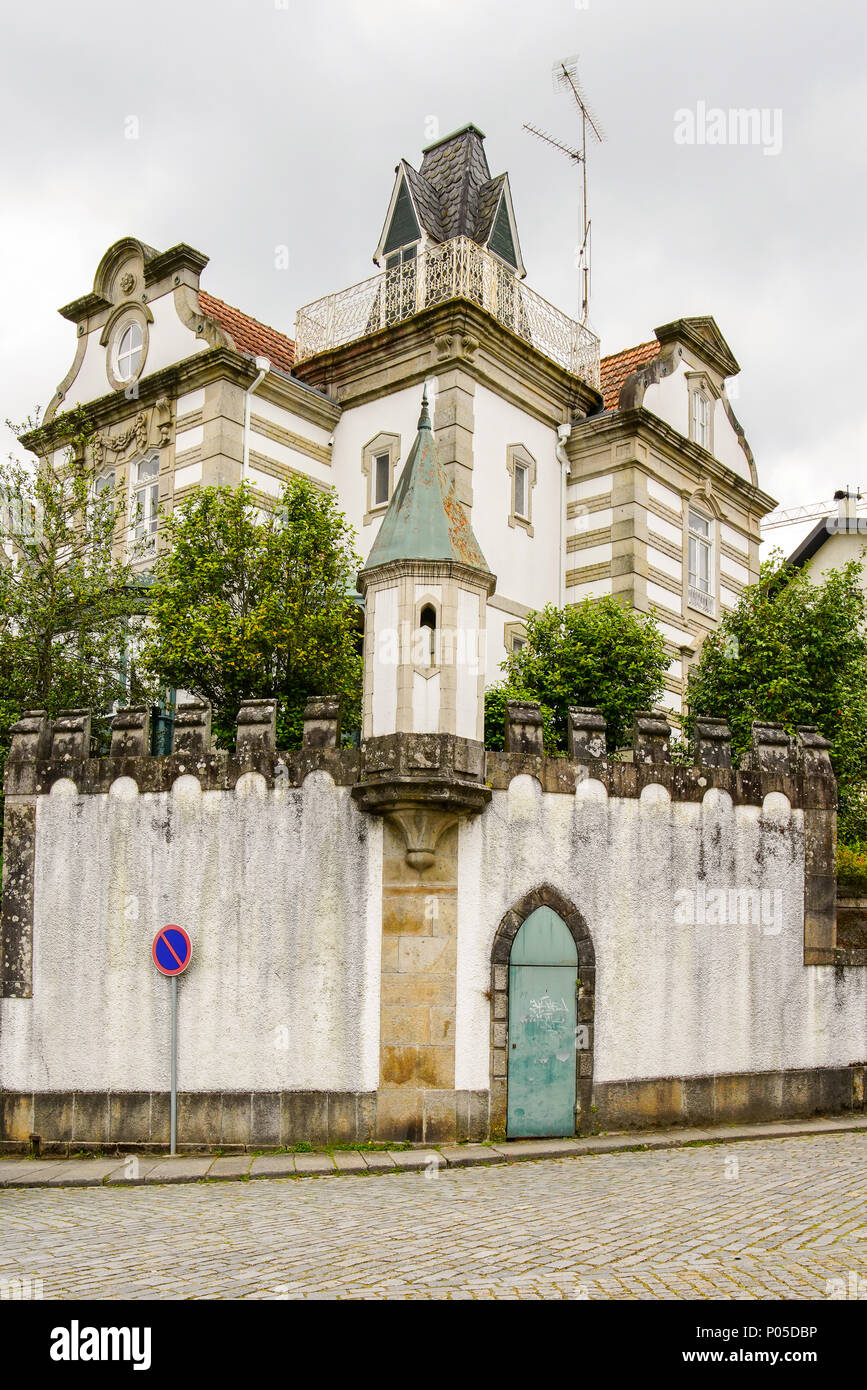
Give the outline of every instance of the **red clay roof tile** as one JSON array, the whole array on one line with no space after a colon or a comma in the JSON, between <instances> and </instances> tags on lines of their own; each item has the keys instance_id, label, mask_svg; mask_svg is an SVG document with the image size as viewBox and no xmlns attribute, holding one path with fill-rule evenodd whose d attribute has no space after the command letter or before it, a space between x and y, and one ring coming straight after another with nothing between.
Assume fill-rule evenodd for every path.
<instances>
[{"instance_id":1,"label":"red clay roof tile","mask_svg":"<svg viewBox=\"0 0 867 1390\"><path fill-rule=\"evenodd\" d=\"M605 410L618 409L620 392L628 376L639 368L652 360L659 354L660 344L656 339L602 358L600 364L601 388Z\"/></svg>"},{"instance_id":2,"label":"red clay roof tile","mask_svg":"<svg viewBox=\"0 0 867 1390\"><path fill-rule=\"evenodd\" d=\"M272 365L289 373L294 362L295 346L294 341L273 328L263 324L236 308L200 289L199 301L203 313L216 320L231 337L238 351L256 356L261 355L268 357Z\"/></svg>"}]
</instances>

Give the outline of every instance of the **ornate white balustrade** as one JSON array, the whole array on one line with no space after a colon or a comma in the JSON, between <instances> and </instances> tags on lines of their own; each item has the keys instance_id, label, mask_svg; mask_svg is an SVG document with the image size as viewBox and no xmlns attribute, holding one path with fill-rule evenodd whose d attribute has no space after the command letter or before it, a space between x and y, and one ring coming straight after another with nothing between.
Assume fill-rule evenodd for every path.
<instances>
[{"instance_id":1,"label":"ornate white balustrade","mask_svg":"<svg viewBox=\"0 0 867 1390\"><path fill-rule=\"evenodd\" d=\"M460 237L441 243L400 266L304 306L298 313L296 325L296 360L301 362L320 353L354 341L406 319L424 309L454 298L463 298L482 307L500 323L550 359L595 388L599 387L599 339L591 330L568 317L520 281L508 267L469 238Z\"/></svg>"}]
</instances>

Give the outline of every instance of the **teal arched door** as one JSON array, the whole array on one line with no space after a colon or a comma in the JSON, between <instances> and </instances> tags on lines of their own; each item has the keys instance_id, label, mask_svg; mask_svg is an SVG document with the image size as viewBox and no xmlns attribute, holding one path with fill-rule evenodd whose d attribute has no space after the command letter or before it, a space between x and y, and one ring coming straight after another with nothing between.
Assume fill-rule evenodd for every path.
<instances>
[{"instance_id":1,"label":"teal arched door","mask_svg":"<svg viewBox=\"0 0 867 1390\"><path fill-rule=\"evenodd\" d=\"M510 954L508 1080L508 1136L569 1136L575 1133L576 1073L576 1004L578 957L575 943L564 921L549 907L539 907L528 916L515 937Z\"/></svg>"}]
</instances>

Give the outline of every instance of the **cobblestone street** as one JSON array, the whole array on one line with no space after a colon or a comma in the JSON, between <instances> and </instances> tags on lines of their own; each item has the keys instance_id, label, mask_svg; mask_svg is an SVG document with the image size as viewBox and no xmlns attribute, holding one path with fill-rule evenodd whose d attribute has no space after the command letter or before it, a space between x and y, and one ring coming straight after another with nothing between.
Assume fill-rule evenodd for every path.
<instances>
[{"instance_id":1,"label":"cobblestone street","mask_svg":"<svg viewBox=\"0 0 867 1390\"><path fill-rule=\"evenodd\" d=\"M8 1189L0 1192L0 1279L43 1279L44 1298L352 1298L825 1299L829 1280L867 1281L867 1135L842 1134L439 1171L436 1175L419 1172L128 1188Z\"/></svg>"}]
</instances>

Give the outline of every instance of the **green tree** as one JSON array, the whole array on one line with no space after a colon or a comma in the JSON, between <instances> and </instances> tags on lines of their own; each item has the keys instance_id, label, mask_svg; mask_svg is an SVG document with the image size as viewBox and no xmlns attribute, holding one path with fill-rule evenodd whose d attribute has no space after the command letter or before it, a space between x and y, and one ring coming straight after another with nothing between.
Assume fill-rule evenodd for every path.
<instances>
[{"instance_id":1,"label":"green tree","mask_svg":"<svg viewBox=\"0 0 867 1390\"><path fill-rule=\"evenodd\" d=\"M505 721L506 703L510 700L536 701L536 696L529 691L512 686L506 680L487 687L485 691L484 714L484 735L485 747L492 750L502 750L505 745ZM542 718L544 747L547 754L554 756L558 751L558 740L554 722L554 712L548 705L540 704Z\"/></svg>"},{"instance_id":2,"label":"green tree","mask_svg":"<svg viewBox=\"0 0 867 1390\"><path fill-rule=\"evenodd\" d=\"M86 707L106 718L113 703L142 693L130 685L129 652L140 624L142 596L132 564L136 554L116 553L114 541L119 525L126 523L123 499L111 485L98 492L96 471L87 447L92 432L86 415L79 407L56 420L51 450L36 465L11 457L0 465L0 758L6 754L9 726L27 707L45 708L51 718L64 708ZM7 425L18 433L39 427L32 419L23 426Z\"/></svg>"},{"instance_id":3,"label":"green tree","mask_svg":"<svg viewBox=\"0 0 867 1390\"><path fill-rule=\"evenodd\" d=\"M634 712L652 707L663 691L663 678L669 663L662 634L653 617L636 613L609 596L561 609L551 605L529 615L526 621L527 643L504 662L505 677L504 686L508 698L530 698L551 709L556 746L566 748L569 704L599 706L607 722L608 747L613 750L627 743Z\"/></svg>"},{"instance_id":4,"label":"green tree","mask_svg":"<svg viewBox=\"0 0 867 1390\"><path fill-rule=\"evenodd\" d=\"M832 744L832 760L839 785L841 839L867 841L867 704L864 693L867 688L867 602L861 581L861 564L857 559L824 574L821 584L812 583L804 569L788 570L781 552L775 552L762 567L758 582L744 590L734 611L724 616L718 628L706 638L689 681L686 731L691 738L696 715L710 715L726 719L731 729L733 754L737 759L750 748L751 723L759 718L781 723L793 735L798 724L814 724Z\"/></svg>"},{"instance_id":5,"label":"green tree","mask_svg":"<svg viewBox=\"0 0 867 1390\"><path fill-rule=\"evenodd\" d=\"M344 701L344 726L357 728L360 721L361 659L357 649L357 606L351 596L360 562L354 550L354 533L337 506L333 492L321 490L303 478L288 482L274 511L264 512L250 486L201 488L166 520L163 530L168 545L158 559L149 598L149 625L140 660L150 676L210 700L215 733L222 744L233 743L236 716L242 698L278 698L278 736L282 747L299 745L304 703L309 695L334 694Z\"/></svg>"}]
</instances>

